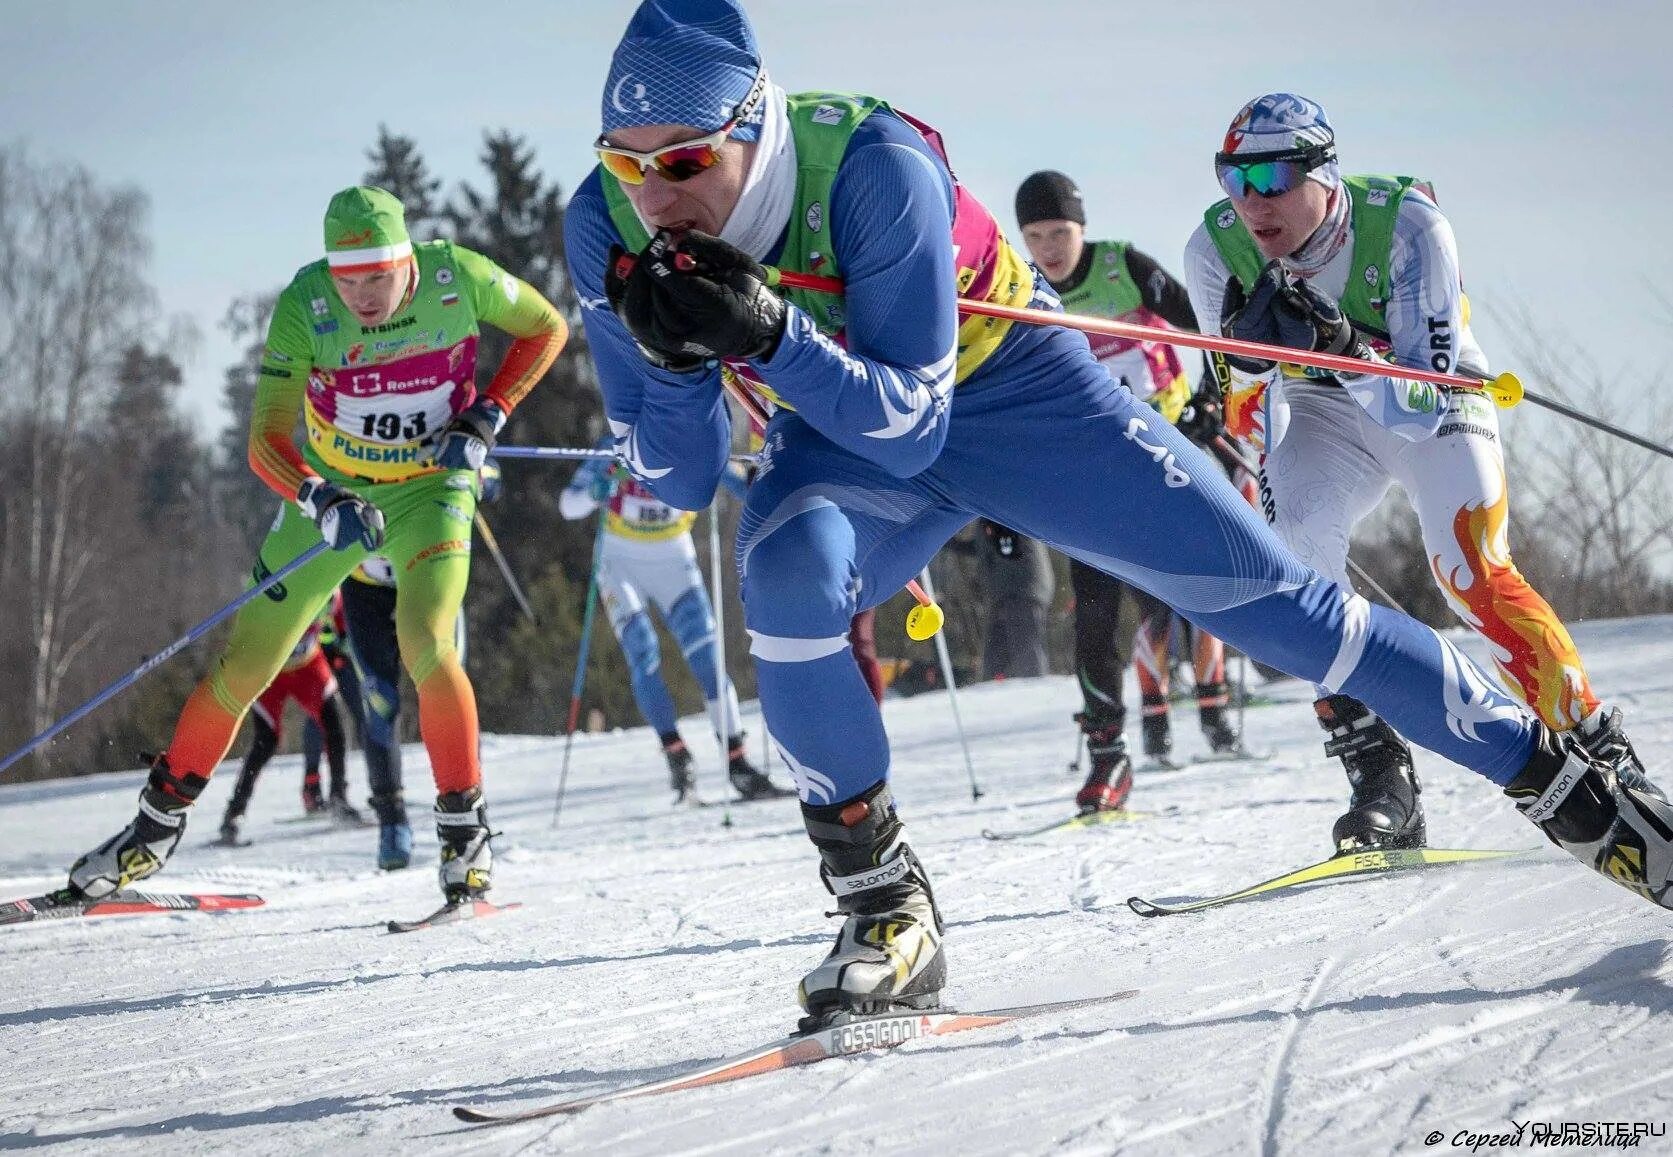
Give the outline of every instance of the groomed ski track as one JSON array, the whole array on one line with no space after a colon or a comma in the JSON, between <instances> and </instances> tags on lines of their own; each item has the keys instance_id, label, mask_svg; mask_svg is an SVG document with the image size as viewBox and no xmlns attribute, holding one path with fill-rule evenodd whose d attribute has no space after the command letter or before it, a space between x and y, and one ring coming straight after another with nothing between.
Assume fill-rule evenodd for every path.
<instances>
[{"instance_id":1,"label":"groomed ski track","mask_svg":"<svg viewBox=\"0 0 1673 1157\"><path fill-rule=\"evenodd\" d=\"M484 1133L453 1121L450 1104L508 1108L601 1092L772 1041L795 1024L794 986L836 931L793 800L721 809L670 809L662 760L644 729L577 739L562 829L548 828L561 741L527 736L485 739L491 820L501 830L494 897L522 910L411 936L386 935L386 920L418 918L438 902L423 749L408 748L406 778L418 839L415 869L385 875L372 868L377 833L275 823L298 809L296 757L274 760L252 805L249 849L207 848L234 777L230 764L210 784L175 862L146 888L261 892L268 906L250 913L102 918L0 929L0 1149L65 1152L758 1154L1268 1154L1450 1152L1456 1132L1504 1133L1512 1120L1673 1123L1673 920L1548 847L1520 859L1293 891L1204 913L1142 921L1126 909L1128 895L1173 899L1218 893L1320 858L1346 791L1297 682L1264 689L1284 701L1248 712L1249 743L1275 759L1140 776L1131 804L1156 818L1000 844L980 838L982 827L1026 827L1071 806L1074 682L1058 678L969 687L962 702L985 799L972 805L944 696L889 702L897 796L949 922L950 1003L972 1010L1140 988L1128 1002ZM136 774L0 788L0 899L56 887L70 859L124 822L141 778ZM1631 734L1656 779L1673 784L1673 618L1581 625L1575 632L1599 690L1627 709ZM1431 840L1449 847L1540 847L1544 842L1484 780L1421 754ZM713 744L695 719L685 722L705 796L722 795ZM1175 741L1187 752L1200 742L1189 707L1175 710ZM350 756L356 800L366 794L360 758Z\"/></svg>"}]
</instances>

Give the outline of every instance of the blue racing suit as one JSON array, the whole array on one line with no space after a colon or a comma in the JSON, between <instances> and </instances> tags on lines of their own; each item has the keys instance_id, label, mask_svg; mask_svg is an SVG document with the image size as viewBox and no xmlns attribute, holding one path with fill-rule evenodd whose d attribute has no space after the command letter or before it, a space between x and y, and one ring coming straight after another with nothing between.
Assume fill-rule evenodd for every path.
<instances>
[{"instance_id":1,"label":"blue racing suit","mask_svg":"<svg viewBox=\"0 0 1673 1157\"><path fill-rule=\"evenodd\" d=\"M787 406L771 418L759 477L748 493L735 549L766 723L791 764L803 802L822 805L852 800L889 775L891 758L879 711L848 651L850 617L899 591L952 533L980 514L1160 597L1201 628L1269 664L1362 700L1409 738L1504 785L1528 763L1539 726L1496 682L1434 631L1327 581L1293 557L1209 459L1096 363L1082 334L1061 327L1019 325L956 387L955 185L948 168L917 129L881 107L852 135L834 181L825 220L847 284L845 344L820 333L809 314L791 303L779 348L747 365ZM621 243L594 171L569 204L565 241L618 450L638 479L670 506L697 510L709 504L726 463L731 430L718 370L675 375L648 365L603 297L604 266L609 246ZM1035 276L1034 305L1055 309L1056 299L1043 277Z\"/></svg>"}]
</instances>

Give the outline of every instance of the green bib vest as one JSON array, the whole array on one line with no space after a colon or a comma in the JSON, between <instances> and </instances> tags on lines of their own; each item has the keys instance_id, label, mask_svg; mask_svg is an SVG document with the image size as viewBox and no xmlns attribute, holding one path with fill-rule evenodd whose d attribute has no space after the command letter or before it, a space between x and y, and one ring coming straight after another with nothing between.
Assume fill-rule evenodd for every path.
<instances>
[{"instance_id":1,"label":"green bib vest","mask_svg":"<svg viewBox=\"0 0 1673 1157\"><path fill-rule=\"evenodd\" d=\"M1092 241L1093 258L1087 275L1080 285L1069 291L1057 291L1066 312L1115 319L1143 306L1142 292L1129 274L1126 259L1129 243L1122 241Z\"/></svg>"},{"instance_id":2,"label":"green bib vest","mask_svg":"<svg viewBox=\"0 0 1673 1157\"><path fill-rule=\"evenodd\" d=\"M887 103L867 96L818 92L794 94L787 97L787 110L796 153L797 174L795 195L786 241L778 263L780 268L840 278L840 264L826 231L832 186L852 135L869 115ZM612 220L630 252L641 252L651 238L616 178L601 170L601 184ZM809 315L823 334L835 334L846 324L842 294L781 287L781 294Z\"/></svg>"},{"instance_id":3,"label":"green bib vest","mask_svg":"<svg viewBox=\"0 0 1673 1157\"><path fill-rule=\"evenodd\" d=\"M1409 189L1415 187L1430 194L1430 185L1418 177L1360 175L1343 177L1343 184L1349 195L1353 248L1347 283L1339 303L1345 316L1361 329L1385 340L1388 336L1385 310L1390 291L1390 268L1395 224L1401 202ZM1204 218L1208 232L1224 262L1247 290L1267 263L1228 200L1220 200L1206 211Z\"/></svg>"}]
</instances>

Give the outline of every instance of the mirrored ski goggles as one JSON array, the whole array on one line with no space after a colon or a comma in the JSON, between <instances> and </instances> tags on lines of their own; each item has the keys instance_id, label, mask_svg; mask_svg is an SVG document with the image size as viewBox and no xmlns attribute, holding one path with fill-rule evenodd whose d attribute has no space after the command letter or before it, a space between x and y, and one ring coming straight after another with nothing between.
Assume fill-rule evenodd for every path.
<instances>
[{"instance_id":1,"label":"mirrored ski goggles","mask_svg":"<svg viewBox=\"0 0 1673 1157\"><path fill-rule=\"evenodd\" d=\"M697 138L673 144L648 152L637 152L610 144L602 134L593 146L603 168L621 183L636 186L644 182L647 172L654 168L660 177L669 182L679 183L690 179L713 167L720 159L722 146L731 133L750 118L761 103L768 87L766 73L761 71L729 120L714 132Z\"/></svg>"},{"instance_id":2,"label":"mirrored ski goggles","mask_svg":"<svg viewBox=\"0 0 1673 1157\"><path fill-rule=\"evenodd\" d=\"M1308 149L1281 154L1263 154L1248 156L1221 153L1217 154L1215 164L1218 181L1225 192L1234 199L1242 199L1253 193L1265 197L1276 197L1301 186L1309 173L1334 159L1334 151L1327 146L1316 146Z\"/></svg>"}]
</instances>

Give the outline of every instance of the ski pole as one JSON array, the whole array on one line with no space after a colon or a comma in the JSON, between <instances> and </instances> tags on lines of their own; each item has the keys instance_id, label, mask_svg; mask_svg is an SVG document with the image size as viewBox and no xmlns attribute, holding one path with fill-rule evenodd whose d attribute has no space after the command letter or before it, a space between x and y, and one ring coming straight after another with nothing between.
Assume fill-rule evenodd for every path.
<instances>
[{"instance_id":1,"label":"ski pole","mask_svg":"<svg viewBox=\"0 0 1673 1157\"><path fill-rule=\"evenodd\" d=\"M616 457L614 450L587 448L499 445L491 451L490 456L508 458L571 460L609 459Z\"/></svg>"},{"instance_id":2,"label":"ski pole","mask_svg":"<svg viewBox=\"0 0 1673 1157\"><path fill-rule=\"evenodd\" d=\"M1239 688L1238 709L1238 723L1237 732L1240 744L1246 747L1246 742L1243 738L1245 731L1245 714L1248 697L1246 677L1247 665L1247 657L1241 649L1237 653L1238 663L1238 684Z\"/></svg>"},{"instance_id":3,"label":"ski pole","mask_svg":"<svg viewBox=\"0 0 1673 1157\"><path fill-rule=\"evenodd\" d=\"M1582 412L1554 399L1525 391L1525 398L1536 405L1665 457L1673 457L1673 449L1591 415Z\"/></svg>"},{"instance_id":4,"label":"ski pole","mask_svg":"<svg viewBox=\"0 0 1673 1157\"><path fill-rule=\"evenodd\" d=\"M728 680L725 658L725 626L719 524L719 498L718 491L708 511L708 543L710 558L711 601L715 625L715 640L714 644L717 718L714 727L722 769L729 769L728 737L724 733L724 721L726 706L729 701L727 694ZM723 811L722 825L731 827L729 798Z\"/></svg>"},{"instance_id":5,"label":"ski pole","mask_svg":"<svg viewBox=\"0 0 1673 1157\"><path fill-rule=\"evenodd\" d=\"M1510 371L1482 379L1348 357L1220 336L1040 309L1009 306L962 297L957 299L959 312L1032 325L1053 325L1135 341L1148 341L1360 375L1370 372L1401 380L1422 381L1450 388L1484 392L1502 408L1511 408L1526 395L1520 379ZM836 294L842 293L845 285L840 278L795 272L764 265L767 286ZM618 275L625 277L632 269L635 258L626 254L617 262ZM697 262L687 254L676 253L676 265L683 269L695 268Z\"/></svg>"},{"instance_id":6,"label":"ski pole","mask_svg":"<svg viewBox=\"0 0 1673 1157\"><path fill-rule=\"evenodd\" d=\"M1539 394L1527 391L1517 374L1506 371L1486 380L1382 362L1368 363L1364 360L1223 337L1094 317L1003 305L960 297L959 311L1027 324L1055 325L1132 340L1157 342L1353 374L1373 373L1398 380L1421 381L1449 388L1484 392L1501 408L1510 408L1524 400L1663 456L1673 458L1673 449ZM840 294L843 288L841 279L766 268L769 285Z\"/></svg>"},{"instance_id":7,"label":"ski pole","mask_svg":"<svg viewBox=\"0 0 1673 1157\"><path fill-rule=\"evenodd\" d=\"M1518 376L1508 372L1484 379L1312 351L1308 351L1220 336L1033 308L1017 307L960 297L957 304L960 312L1027 324L1061 326L1130 340L1156 342L1358 375L1370 372L1395 379L1426 382L1449 388L1486 392L1501 408L1510 408L1527 396ZM768 285L839 294L843 287L840 279L767 268Z\"/></svg>"},{"instance_id":8,"label":"ski pole","mask_svg":"<svg viewBox=\"0 0 1673 1157\"><path fill-rule=\"evenodd\" d=\"M597 522L591 570L577 652L576 666L567 718L565 741L551 827L555 830L559 823L566 789L573 739L577 725L586 670L598 593L600 564L608 506L601 507Z\"/></svg>"},{"instance_id":9,"label":"ski pole","mask_svg":"<svg viewBox=\"0 0 1673 1157\"><path fill-rule=\"evenodd\" d=\"M475 524L482 537L484 542L516 601L530 622L538 625L538 618L516 579L491 530L480 510L475 513Z\"/></svg>"},{"instance_id":10,"label":"ski pole","mask_svg":"<svg viewBox=\"0 0 1673 1157\"><path fill-rule=\"evenodd\" d=\"M972 801L979 801L983 793L978 784L975 771L958 701L955 676L945 635L938 631L934 637L939 662L946 684L972 793ZM935 599L933 584L927 564L920 575L924 592L932 604Z\"/></svg>"},{"instance_id":11,"label":"ski pole","mask_svg":"<svg viewBox=\"0 0 1673 1157\"><path fill-rule=\"evenodd\" d=\"M1 773L125 690L249 603L329 549L329 545L322 540L254 585L177 639L10 754L0 764Z\"/></svg>"}]
</instances>

